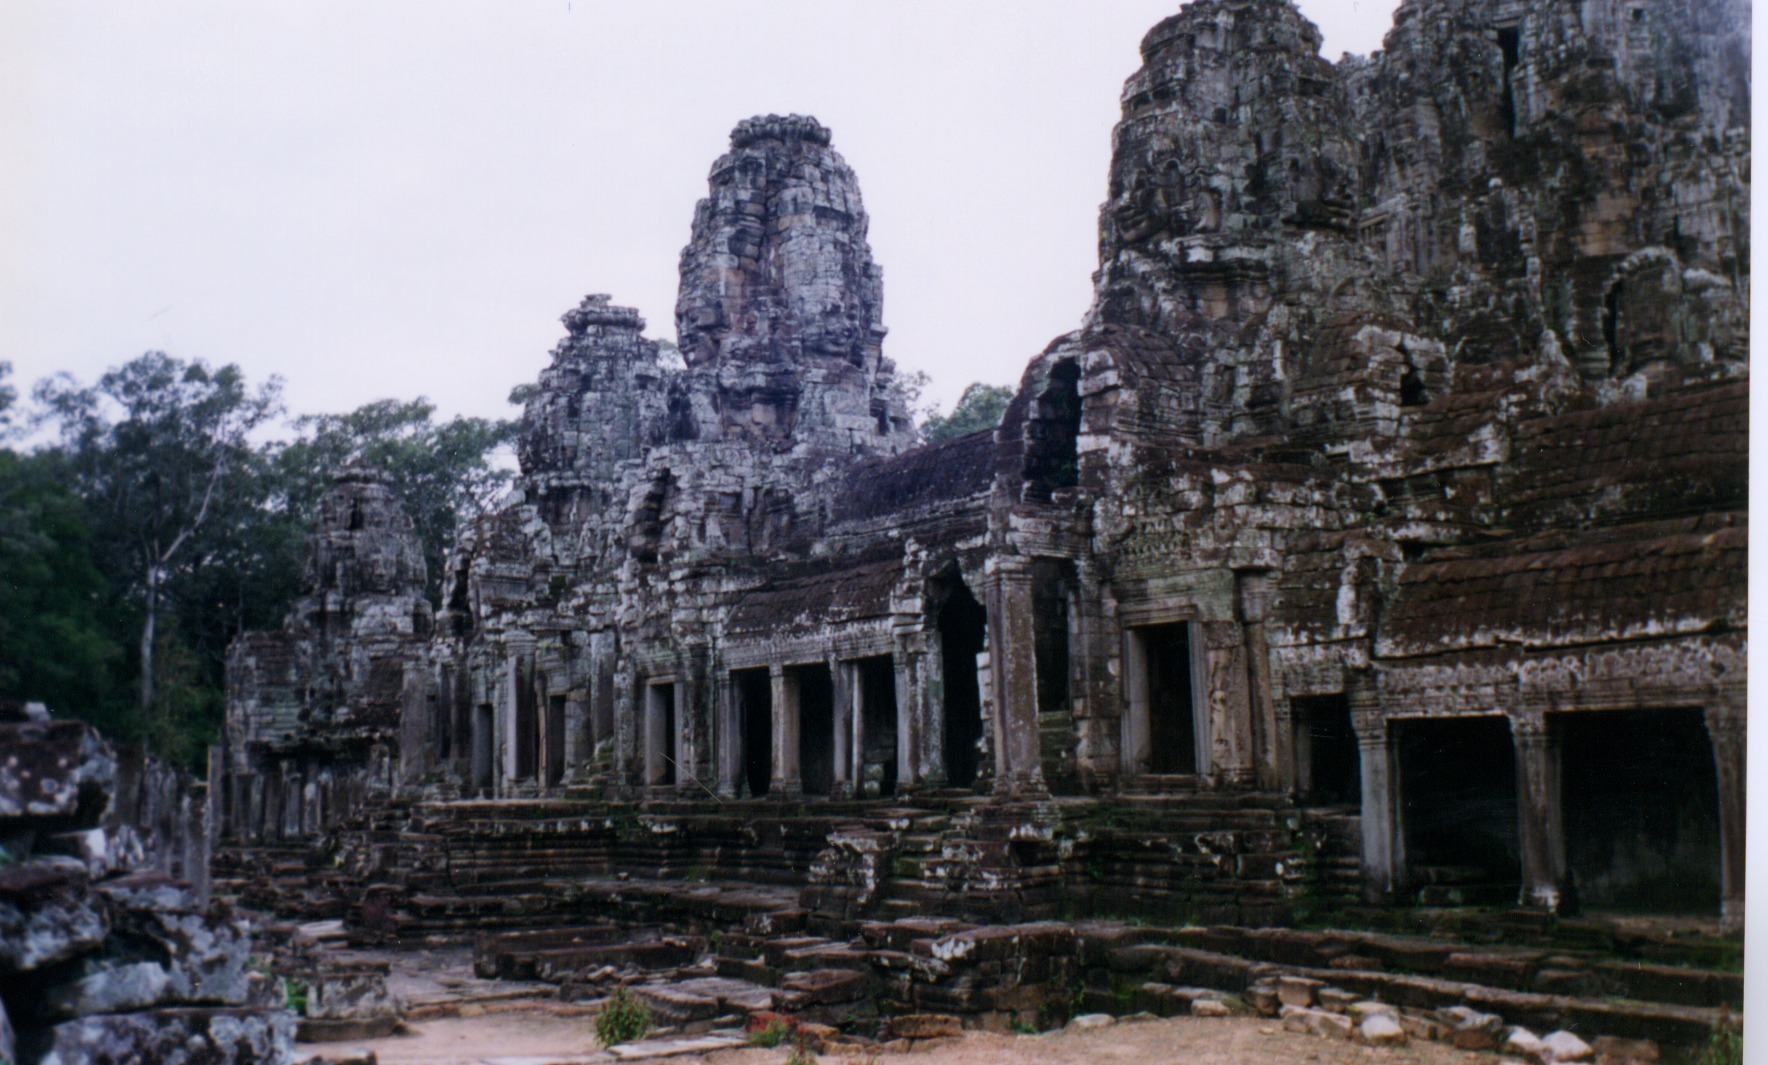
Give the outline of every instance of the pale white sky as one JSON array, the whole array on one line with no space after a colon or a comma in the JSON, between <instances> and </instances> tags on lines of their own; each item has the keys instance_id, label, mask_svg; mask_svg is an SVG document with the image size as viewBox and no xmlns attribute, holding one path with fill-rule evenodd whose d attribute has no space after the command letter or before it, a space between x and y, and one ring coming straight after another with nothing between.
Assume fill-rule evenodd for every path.
<instances>
[{"instance_id":1,"label":"pale white sky","mask_svg":"<svg viewBox=\"0 0 1768 1065\"><path fill-rule=\"evenodd\" d=\"M444 412L507 417L509 388L534 379L563 330L557 317L591 291L640 308L652 336L672 338L677 264L709 168L737 120L766 111L816 114L859 177L885 282L886 354L934 378L930 396L947 406L970 380L1015 384L1026 362L1086 311L1119 88L1139 64L1138 41L1179 0L753 0L446 2L431 0L259 2L7 0L0 12L0 348L21 388L59 369L87 379L148 349L243 366L253 380L283 374L293 412L339 411L385 396L429 395ZM1327 56L1378 49L1395 0L1301 0L1301 7L1324 30Z\"/></svg>"}]
</instances>

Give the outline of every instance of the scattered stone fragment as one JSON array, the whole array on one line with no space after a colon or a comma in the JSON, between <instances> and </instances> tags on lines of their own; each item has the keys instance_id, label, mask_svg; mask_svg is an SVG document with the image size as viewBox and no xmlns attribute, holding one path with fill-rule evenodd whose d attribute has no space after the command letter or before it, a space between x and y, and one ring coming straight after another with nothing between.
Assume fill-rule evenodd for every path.
<instances>
[{"instance_id":1,"label":"scattered stone fragment","mask_svg":"<svg viewBox=\"0 0 1768 1065\"><path fill-rule=\"evenodd\" d=\"M1390 1013L1380 1012L1368 1015L1358 1026L1358 1038L1368 1044L1378 1046L1405 1046L1409 1040L1405 1031Z\"/></svg>"},{"instance_id":2,"label":"scattered stone fragment","mask_svg":"<svg viewBox=\"0 0 1768 1065\"><path fill-rule=\"evenodd\" d=\"M1591 1060L1595 1055L1594 1048L1576 1035L1568 1031L1558 1029L1542 1038L1540 1047L1534 1057L1544 1065L1556 1065L1560 1062L1579 1062Z\"/></svg>"}]
</instances>

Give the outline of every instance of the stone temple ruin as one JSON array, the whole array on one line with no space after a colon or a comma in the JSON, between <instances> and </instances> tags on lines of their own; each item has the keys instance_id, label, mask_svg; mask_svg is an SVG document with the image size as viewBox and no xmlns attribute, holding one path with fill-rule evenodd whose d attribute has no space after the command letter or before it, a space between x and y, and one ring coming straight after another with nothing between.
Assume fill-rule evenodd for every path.
<instances>
[{"instance_id":1,"label":"stone temple ruin","mask_svg":"<svg viewBox=\"0 0 1768 1065\"><path fill-rule=\"evenodd\" d=\"M460 538L432 617L420 552L388 478L360 467L339 475L308 548L308 591L281 631L244 636L230 657L228 732L212 766L231 882L260 905L403 940L511 932L484 960L574 980L616 954L609 938L571 962L546 932L615 916L635 927L728 931L720 977L771 971L805 1003L836 1001L780 970L857 972L887 1008L1020 1018L1049 1004L919 966L928 944L968 934L977 964L1042 950L1049 983L1094 977L1095 947L1169 951L1147 964L1245 987L1254 963L1419 972L1509 991L1563 1020L1606 994L1662 1003L1644 1029L1686 1035L1742 987L1715 970L1697 995L1644 990L1662 941L1630 964L1578 960L1563 936L1614 910L1692 916L1733 932L1743 923L1750 14L1745 0L1405 0L1381 53L1324 61L1317 31L1284 0L1197 0L1147 33L1115 133L1092 310L1032 359L997 430L919 446L883 345L882 287L856 177L814 118L765 116L738 123L694 214L674 318L683 365L665 363L638 313L597 294L574 309L522 417L517 492ZM1405 928L1405 915L1484 903L1539 950L1509 968L1465 950L1422 970L1374 940L1288 958L1252 930L1331 911ZM1161 940L1123 917L1188 926Z\"/></svg>"}]
</instances>

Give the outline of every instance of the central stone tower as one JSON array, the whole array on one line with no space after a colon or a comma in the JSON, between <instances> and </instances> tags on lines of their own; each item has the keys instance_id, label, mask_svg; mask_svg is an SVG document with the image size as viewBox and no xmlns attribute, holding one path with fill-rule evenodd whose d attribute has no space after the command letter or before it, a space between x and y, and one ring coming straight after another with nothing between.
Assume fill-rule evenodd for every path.
<instances>
[{"instance_id":1,"label":"central stone tower","mask_svg":"<svg viewBox=\"0 0 1768 1065\"><path fill-rule=\"evenodd\" d=\"M719 399L716 420L725 439L832 445L841 450L901 450L912 438L910 419L893 389L894 366L882 357L882 279L867 242L868 221L853 171L830 146L830 131L811 117L770 115L741 121L731 134L731 149L711 167L709 196L697 204L690 243L682 252L676 320L681 350L690 372L714 376Z\"/></svg>"}]
</instances>

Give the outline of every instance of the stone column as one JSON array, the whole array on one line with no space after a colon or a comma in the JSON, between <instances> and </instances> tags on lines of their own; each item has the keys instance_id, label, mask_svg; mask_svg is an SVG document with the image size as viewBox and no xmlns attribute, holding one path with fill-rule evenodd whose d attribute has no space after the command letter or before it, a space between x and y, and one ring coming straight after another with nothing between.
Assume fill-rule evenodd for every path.
<instances>
[{"instance_id":1,"label":"stone column","mask_svg":"<svg viewBox=\"0 0 1768 1065\"><path fill-rule=\"evenodd\" d=\"M783 798L797 798L802 794L798 686L796 679L777 664L770 666L771 700L774 718L773 739L773 778L770 784L769 794Z\"/></svg>"},{"instance_id":2,"label":"stone column","mask_svg":"<svg viewBox=\"0 0 1768 1065\"><path fill-rule=\"evenodd\" d=\"M831 685L832 748L831 752L832 778L830 798L841 798L851 794L850 787L854 778L850 749L858 700L853 689L853 678L858 672L851 664L839 662L832 654L828 660Z\"/></svg>"},{"instance_id":3,"label":"stone column","mask_svg":"<svg viewBox=\"0 0 1768 1065\"><path fill-rule=\"evenodd\" d=\"M895 674L896 696L897 787L899 795L913 790L924 781L924 767L929 764L924 739L927 729L922 725L928 719L928 656L925 652L926 637L918 628L899 627L896 640Z\"/></svg>"},{"instance_id":4,"label":"stone column","mask_svg":"<svg viewBox=\"0 0 1768 1065\"><path fill-rule=\"evenodd\" d=\"M1038 793L1045 791L1039 758L1033 593L1030 569L1025 559L995 559L988 586L988 647L993 681L995 792L1011 794Z\"/></svg>"},{"instance_id":5,"label":"stone column","mask_svg":"<svg viewBox=\"0 0 1768 1065\"><path fill-rule=\"evenodd\" d=\"M1272 684L1265 622L1270 602L1274 595L1274 580L1267 572L1240 572L1238 576L1239 608L1243 624L1243 635L1248 671L1248 688L1252 725L1254 779L1259 789L1279 790L1291 779L1288 731L1280 727Z\"/></svg>"},{"instance_id":6,"label":"stone column","mask_svg":"<svg viewBox=\"0 0 1768 1065\"><path fill-rule=\"evenodd\" d=\"M1355 684L1348 696L1359 746L1362 794L1361 815L1364 897L1371 902L1391 901L1404 886L1405 859L1399 795L1399 772L1386 718L1379 705L1378 694L1371 683Z\"/></svg>"},{"instance_id":7,"label":"stone column","mask_svg":"<svg viewBox=\"0 0 1768 1065\"><path fill-rule=\"evenodd\" d=\"M1746 833L1746 716L1743 692L1726 692L1706 710L1705 718L1715 757L1719 798L1719 824L1721 843L1721 928L1727 932L1742 932L1745 911Z\"/></svg>"},{"instance_id":8,"label":"stone column","mask_svg":"<svg viewBox=\"0 0 1768 1065\"><path fill-rule=\"evenodd\" d=\"M1525 710L1510 717L1516 763L1520 860L1522 881L1519 904L1556 913L1566 904L1567 863L1560 795L1560 758L1557 741L1550 733L1542 710Z\"/></svg>"}]
</instances>

